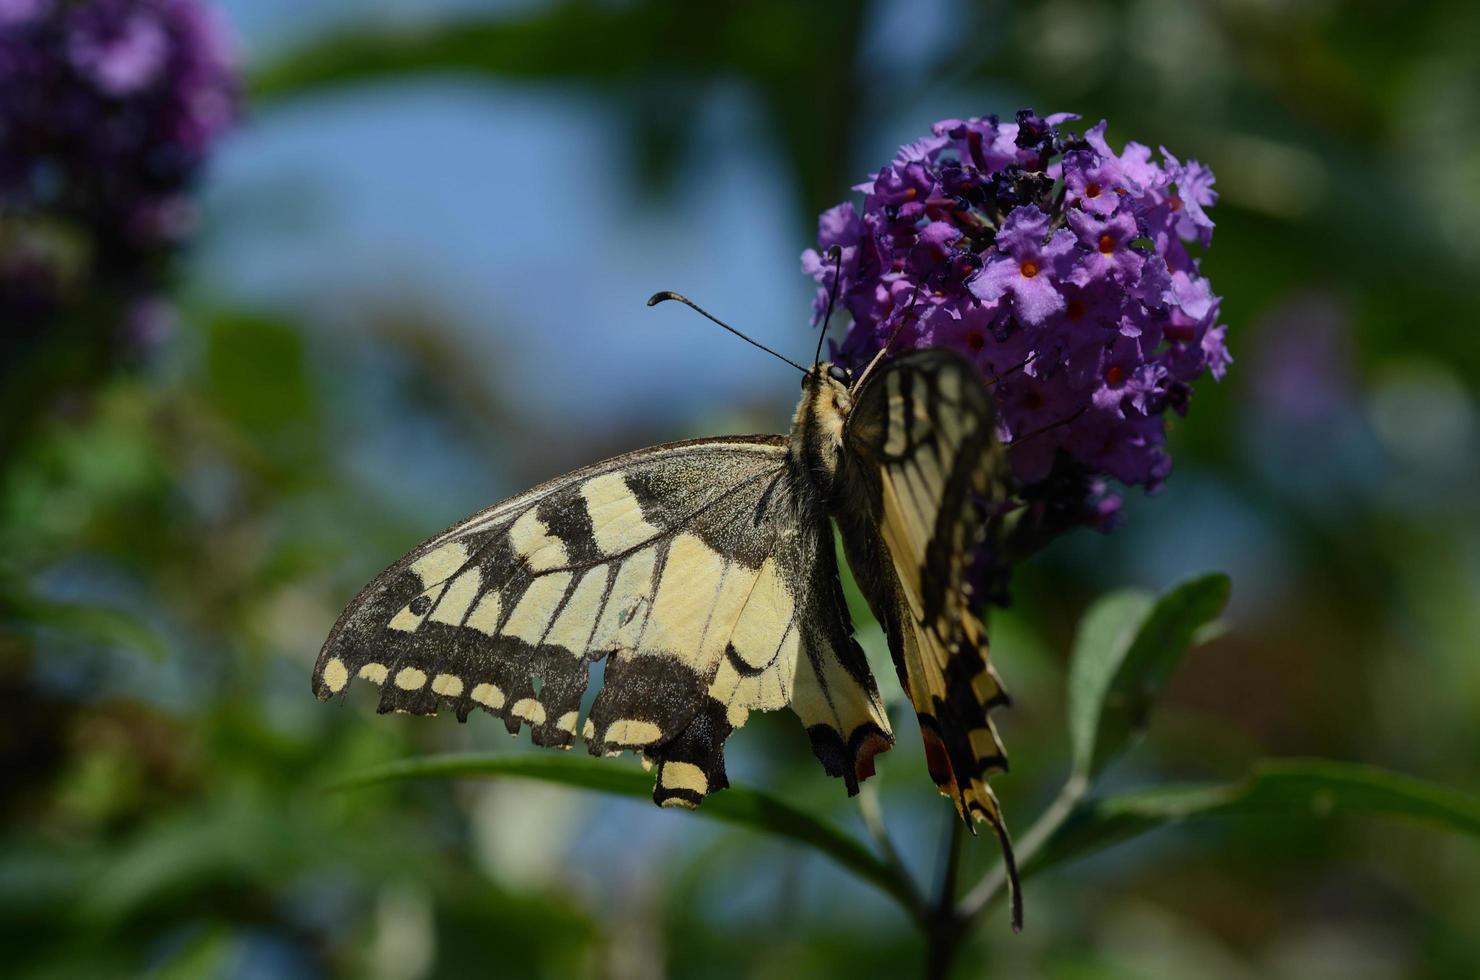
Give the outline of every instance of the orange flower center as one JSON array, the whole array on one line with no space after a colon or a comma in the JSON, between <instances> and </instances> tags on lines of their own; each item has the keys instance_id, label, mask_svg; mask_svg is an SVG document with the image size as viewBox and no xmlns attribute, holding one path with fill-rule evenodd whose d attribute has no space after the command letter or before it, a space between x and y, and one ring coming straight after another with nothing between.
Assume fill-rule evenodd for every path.
<instances>
[{"instance_id":1,"label":"orange flower center","mask_svg":"<svg viewBox=\"0 0 1480 980\"><path fill-rule=\"evenodd\" d=\"M985 336L979 331L973 330L966 335L966 344L969 350L974 353L979 353L984 349L985 343Z\"/></svg>"},{"instance_id":2,"label":"orange flower center","mask_svg":"<svg viewBox=\"0 0 1480 980\"><path fill-rule=\"evenodd\" d=\"M1029 259L1024 261L1020 264L1020 273L1025 278L1034 278L1039 272L1039 265L1033 260Z\"/></svg>"},{"instance_id":3,"label":"orange flower center","mask_svg":"<svg viewBox=\"0 0 1480 980\"><path fill-rule=\"evenodd\" d=\"M1173 193L1169 198L1169 206L1171 211L1175 212L1180 211L1183 207L1183 202L1179 195Z\"/></svg>"},{"instance_id":4,"label":"orange flower center","mask_svg":"<svg viewBox=\"0 0 1480 980\"><path fill-rule=\"evenodd\" d=\"M1088 198L1097 198L1101 193L1101 186L1096 182L1089 182L1085 188L1085 196Z\"/></svg>"},{"instance_id":5,"label":"orange flower center","mask_svg":"<svg viewBox=\"0 0 1480 980\"><path fill-rule=\"evenodd\" d=\"M1123 382L1125 375L1123 368L1117 365L1111 365L1105 372L1105 381L1112 386L1117 386Z\"/></svg>"},{"instance_id":6,"label":"orange flower center","mask_svg":"<svg viewBox=\"0 0 1480 980\"><path fill-rule=\"evenodd\" d=\"M1115 240L1107 233L1101 235L1098 242L1098 248L1101 253L1105 255L1109 255L1113 253L1115 246Z\"/></svg>"}]
</instances>

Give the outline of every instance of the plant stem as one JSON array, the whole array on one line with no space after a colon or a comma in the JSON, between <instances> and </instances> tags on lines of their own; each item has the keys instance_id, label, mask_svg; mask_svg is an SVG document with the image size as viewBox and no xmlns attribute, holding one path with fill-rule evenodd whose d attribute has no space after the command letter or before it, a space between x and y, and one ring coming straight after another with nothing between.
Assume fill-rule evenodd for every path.
<instances>
[{"instance_id":1,"label":"plant stem","mask_svg":"<svg viewBox=\"0 0 1480 980\"><path fill-rule=\"evenodd\" d=\"M906 896L910 909L917 923L923 927L928 912L924 897L887 831L876 786L872 783L866 783L860 787L859 804L864 823L884 862L898 882L901 890Z\"/></svg>"},{"instance_id":2,"label":"plant stem","mask_svg":"<svg viewBox=\"0 0 1480 980\"><path fill-rule=\"evenodd\" d=\"M934 908L938 910L954 910L955 906L961 854L964 835L964 821L952 811L943 845L943 854L937 878L937 896Z\"/></svg>"},{"instance_id":3,"label":"plant stem","mask_svg":"<svg viewBox=\"0 0 1480 980\"><path fill-rule=\"evenodd\" d=\"M965 922L958 913L956 899L964 837L964 822L953 810L950 815L937 876L937 896L928 910L924 927L926 947L924 974L926 980L942 980L947 977L959 953L961 942L965 934Z\"/></svg>"}]
</instances>

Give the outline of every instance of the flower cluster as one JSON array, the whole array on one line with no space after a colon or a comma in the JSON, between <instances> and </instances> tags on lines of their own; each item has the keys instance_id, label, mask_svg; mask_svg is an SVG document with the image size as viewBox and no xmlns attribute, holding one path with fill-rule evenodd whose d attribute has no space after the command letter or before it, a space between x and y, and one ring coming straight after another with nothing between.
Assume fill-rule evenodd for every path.
<instances>
[{"instance_id":1,"label":"flower cluster","mask_svg":"<svg viewBox=\"0 0 1480 980\"><path fill-rule=\"evenodd\" d=\"M1043 118L1025 110L1011 123L993 117L937 122L929 137L902 147L892 162L856 189L865 195L862 211L843 203L820 216L818 249L803 253L803 269L818 281L817 314L822 314L839 270L838 300L853 322L833 358L855 370L893 339L890 355L913 348L945 346L976 362L991 390L1016 484L1016 521L1042 539L1075 524L1109 528L1117 517L1119 499L1108 492L1106 478L1155 490L1169 473L1163 417L1167 409L1186 413L1193 381L1205 371L1220 379L1230 361L1218 319L1219 302L1187 246L1209 244L1213 225L1206 210L1217 199L1209 169L1133 143L1116 152L1107 144L1103 121L1080 136L1065 127L1076 116L1061 114ZM836 245L840 263L827 255Z\"/></svg>"},{"instance_id":2,"label":"flower cluster","mask_svg":"<svg viewBox=\"0 0 1480 980\"><path fill-rule=\"evenodd\" d=\"M236 117L238 85L219 28L199 0L0 0L0 218L0 317L26 325L41 322L67 292L114 295L129 305L149 305L169 254L192 232L195 216L191 190L213 144Z\"/></svg>"}]
</instances>

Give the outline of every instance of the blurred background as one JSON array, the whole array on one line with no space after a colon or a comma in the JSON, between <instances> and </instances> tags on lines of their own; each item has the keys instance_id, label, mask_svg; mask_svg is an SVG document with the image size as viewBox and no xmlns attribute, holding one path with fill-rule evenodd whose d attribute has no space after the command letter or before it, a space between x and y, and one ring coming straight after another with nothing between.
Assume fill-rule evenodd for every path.
<instances>
[{"instance_id":1,"label":"blurred background","mask_svg":"<svg viewBox=\"0 0 1480 980\"><path fill-rule=\"evenodd\" d=\"M1017 700L1001 724L1014 770L996 783L1010 818L1025 827L1067 772L1063 670L1075 621L1099 591L1225 569L1235 582L1227 633L1184 663L1148 736L1113 772L1114 786L1238 777L1258 756L1319 755L1378 764L1464 790L1480 789L1480 432L1480 293L1480 8L1462 1L1292 3L1284 0L784 3L229 0L212 5L231 54L192 69L221 75L189 155L169 157L189 220L167 225L137 263L114 258L105 234L125 163L87 155L102 191L69 200L63 248L38 260L18 244L55 241L25 209L0 208L4 424L0 433L0 944L13 977L867 976L917 973L920 942L897 908L815 855L648 805L519 782L430 783L326 794L327 781L380 762L443 749L527 750L489 719L378 717L369 689L323 706L309 692L310 665L339 610L366 580L427 535L491 501L590 460L670 438L784 429L797 391L792 372L683 311L643 307L653 290L676 288L796 359L809 355L811 284L797 264L820 212L940 117L1069 110L1213 167L1221 196L1203 269L1220 295L1235 363L1222 385L1205 380L1171 436L1174 474L1158 496L1129 495L1122 529L1067 537L1016 574L1013 608L993 615L994 655ZM1247 821L1180 826L1031 880L1022 935L992 914L962 959L957 976L1389 978L1480 975L1480 853L1472 841L1389 823ZM756 718L730 744L730 775L857 830L857 806L819 772L793 717ZM928 879L951 809L930 787L912 732L879 766L884 809L906 859ZM880 635L861 630L888 697L898 697ZM0 31L11 30L50 0L3 0ZM88 125L57 102L42 107L63 134ZM98 83L127 90L133 63L120 58ZM967 865L989 868L996 845L978 838ZM30 63L0 44L0 79ZM20 89L0 80L0 107L21 112Z\"/></svg>"}]
</instances>

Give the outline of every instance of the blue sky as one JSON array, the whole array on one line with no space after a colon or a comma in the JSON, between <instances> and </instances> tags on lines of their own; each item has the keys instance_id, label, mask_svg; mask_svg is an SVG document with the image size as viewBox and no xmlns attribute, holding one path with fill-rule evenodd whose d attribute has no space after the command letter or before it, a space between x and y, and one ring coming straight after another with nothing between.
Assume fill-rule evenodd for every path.
<instances>
[{"instance_id":1,"label":"blue sky","mask_svg":"<svg viewBox=\"0 0 1480 980\"><path fill-rule=\"evenodd\" d=\"M791 210L792 188L780 176L746 99L738 91L720 92L706 117L704 139L709 165L682 178L676 193L655 201L639 199L629 178L623 133L595 101L548 88L433 82L366 87L259 112L218 158L207 203L220 220L200 260L209 290L240 303L291 304L342 325L366 305L411 300L445 313L472 358L488 362L489 380L588 426L616 426L637 417L689 417L731 403L773 400L788 409L796 388L794 372L677 307L647 309L644 300L657 289L675 288L799 361L809 352L810 288L797 263L803 241ZM349 3L313 4L311 22L300 19L302 4L234 0L223 5L249 59L332 24ZM387 16L412 17L407 3L380 3Z\"/></svg>"}]
</instances>

